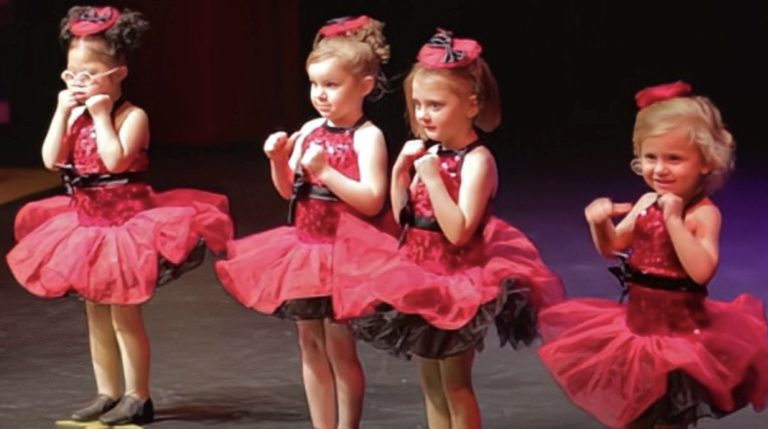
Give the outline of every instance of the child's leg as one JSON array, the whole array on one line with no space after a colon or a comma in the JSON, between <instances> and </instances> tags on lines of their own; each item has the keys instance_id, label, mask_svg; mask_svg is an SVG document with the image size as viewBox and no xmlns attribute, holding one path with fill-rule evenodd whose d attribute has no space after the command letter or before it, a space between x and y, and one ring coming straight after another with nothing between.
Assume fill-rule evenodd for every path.
<instances>
[{"instance_id":1,"label":"child's leg","mask_svg":"<svg viewBox=\"0 0 768 429\"><path fill-rule=\"evenodd\" d=\"M151 422L154 418L154 408L149 395L150 345L139 305L129 305L123 306L113 305L112 310L112 324L120 349L123 365L123 374L126 386L125 394L118 405L108 412L99 417L100 421L111 426L132 423L144 423Z\"/></svg>"},{"instance_id":2,"label":"child's leg","mask_svg":"<svg viewBox=\"0 0 768 429\"><path fill-rule=\"evenodd\" d=\"M440 361L440 370L444 389L451 416L451 429L482 429L480 409L472 387L472 369L475 351L470 350L461 354L444 359Z\"/></svg>"},{"instance_id":3,"label":"child's leg","mask_svg":"<svg viewBox=\"0 0 768 429\"><path fill-rule=\"evenodd\" d=\"M335 389L333 376L324 345L325 341L324 322L319 320L303 320L297 322L298 333L302 364L302 371L305 391L310 411L313 427L317 429L333 429L336 425L336 406Z\"/></svg>"},{"instance_id":4,"label":"child's leg","mask_svg":"<svg viewBox=\"0 0 768 429\"><path fill-rule=\"evenodd\" d=\"M338 406L338 429L358 429L361 419L363 404L365 382L363 370L357 354L356 342L350 333L346 325L334 323L326 318L325 325L325 345L332 369L335 382Z\"/></svg>"},{"instance_id":5,"label":"child's leg","mask_svg":"<svg viewBox=\"0 0 768 429\"><path fill-rule=\"evenodd\" d=\"M126 386L125 395L131 395L143 401L149 398L150 344L143 320L141 309L139 305L121 306L114 305L112 309L112 323L120 348L123 365L123 374Z\"/></svg>"},{"instance_id":6,"label":"child's leg","mask_svg":"<svg viewBox=\"0 0 768 429\"><path fill-rule=\"evenodd\" d=\"M112 327L110 306L97 304L92 302L86 302L86 309L91 357L97 388L97 397L88 405L74 412L70 417L75 421L92 421L98 419L101 415L114 407L121 395L121 380L119 347Z\"/></svg>"},{"instance_id":7,"label":"child's leg","mask_svg":"<svg viewBox=\"0 0 768 429\"><path fill-rule=\"evenodd\" d=\"M420 378L420 382L425 401L426 414L429 429L451 429L451 424L450 411L444 391L439 361L430 359L419 358Z\"/></svg>"},{"instance_id":8,"label":"child's leg","mask_svg":"<svg viewBox=\"0 0 768 429\"><path fill-rule=\"evenodd\" d=\"M98 393L108 396L113 399L119 399L121 395L121 362L118 344L112 325L111 309L109 305L103 305L87 301L86 307L91 355Z\"/></svg>"}]
</instances>

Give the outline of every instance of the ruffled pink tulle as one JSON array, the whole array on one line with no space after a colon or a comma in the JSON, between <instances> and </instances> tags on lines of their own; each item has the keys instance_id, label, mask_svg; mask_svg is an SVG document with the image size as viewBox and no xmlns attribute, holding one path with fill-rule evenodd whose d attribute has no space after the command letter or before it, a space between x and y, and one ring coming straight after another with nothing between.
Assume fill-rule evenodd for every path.
<instances>
[{"instance_id":1,"label":"ruffled pink tulle","mask_svg":"<svg viewBox=\"0 0 768 429\"><path fill-rule=\"evenodd\" d=\"M371 314L382 304L387 304L402 313L419 315L436 328L451 330L464 326L476 315L480 306L499 297L503 280L513 280L515 288L528 290L531 302L537 308L542 308L564 300L564 289L559 277L544 264L536 247L522 232L497 218L490 218L483 232L487 259L483 265L461 269L449 274L441 274L445 267L419 265L409 260L398 249L398 240L351 216L342 215L337 234L333 259L346 261L345 270L334 271L333 305L338 320L351 319Z\"/></svg>"},{"instance_id":2,"label":"ruffled pink tulle","mask_svg":"<svg viewBox=\"0 0 768 429\"><path fill-rule=\"evenodd\" d=\"M626 321L626 306L608 300L589 298L572 300L545 310L539 316L539 330L546 344L538 350L540 357L569 398L604 424L616 428L623 427L637 418L668 391L667 375L679 369L706 389L709 403L722 411L731 412L743 402L749 402L758 410L764 409L768 398L768 334L763 303L750 295L741 295L731 303L705 299L704 304L708 321L699 328L667 335L639 335L628 329ZM649 294L680 294L685 292L642 290Z\"/></svg>"},{"instance_id":3,"label":"ruffled pink tulle","mask_svg":"<svg viewBox=\"0 0 768 429\"><path fill-rule=\"evenodd\" d=\"M333 243L306 242L301 241L294 227L281 227L228 242L227 260L216 261L215 271L224 288L238 301L245 306L267 314L273 314L282 303L288 300L328 296L332 293L330 280L333 265L332 256Z\"/></svg>"},{"instance_id":4,"label":"ruffled pink tulle","mask_svg":"<svg viewBox=\"0 0 768 429\"><path fill-rule=\"evenodd\" d=\"M224 253L227 241L233 234L233 226L228 214L228 204L226 196L190 189L179 189L151 195L151 208L140 212L118 226L83 226L69 197L53 197L30 203L22 208L16 218L15 233L18 243L6 257L15 278L33 294L47 298L60 297L73 292L88 300L105 304L139 304L152 298L157 284L159 263L162 259L176 265L182 264L202 239L213 252Z\"/></svg>"}]
</instances>

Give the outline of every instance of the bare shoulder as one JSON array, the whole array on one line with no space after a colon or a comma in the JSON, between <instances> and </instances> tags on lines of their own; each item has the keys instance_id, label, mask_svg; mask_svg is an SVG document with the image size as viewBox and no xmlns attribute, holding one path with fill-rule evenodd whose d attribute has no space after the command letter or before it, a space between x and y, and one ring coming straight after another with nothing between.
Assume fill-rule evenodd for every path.
<instances>
[{"instance_id":1,"label":"bare shoulder","mask_svg":"<svg viewBox=\"0 0 768 429\"><path fill-rule=\"evenodd\" d=\"M361 125L355 132L355 136L361 136L367 138L374 138L383 137L383 133L381 129L370 121L368 121Z\"/></svg>"},{"instance_id":2,"label":"bare shoulder","mask_svg":"<svg viewBox=\"0 0 768 429\"><path fill-rule=\"evenodd\" d=\"M115 124L117 129L121 128L122 124L129 120L133 123L148 123L148 115L143 109L131 103L125 102L115 113Z\"/></svg>"},{"instance_id":3,"label":"bare shoulder","mask_svg":"<svg viewBox=\"0 0 768 429\"><path fill-rule=\"evenodd\" d=\"M355 147L359 149L359 144L369 144L370 142L379 143L383 144L385 140L384 135L381 129L369 121L364 124L354 132L354 139Z\"/></svg>"},{"instance_id":4,"label":"bare shoulder","mask_svg":"<svg viewBox=\"0 0 768 429\"><path fill-rule=\"evenodd\" d=\"M495 158L492 152L485 146L479 146L474 149L468 152L465 156L465 163L467 162L478 163L483 165L492 166L495 168L496 163Z\"/></svg>"},{"instance_id":5,"label":"bare shoulder","mask_svg":"<svg viewBox=\"0 0 768 429\"><path fill-rule=\"evenodd\" d=\"M721 219L721 213L719 209L709 198L706 198L695 205L688 210L686 214L686 222L691 221L698 223L702 222L708 224L720 225Z\"/></svg>"}]
</instances>

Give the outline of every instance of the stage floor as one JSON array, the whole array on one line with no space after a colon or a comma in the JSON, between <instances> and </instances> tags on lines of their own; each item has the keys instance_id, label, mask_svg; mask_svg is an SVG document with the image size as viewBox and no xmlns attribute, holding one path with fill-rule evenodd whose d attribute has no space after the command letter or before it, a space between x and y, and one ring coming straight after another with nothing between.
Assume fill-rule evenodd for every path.
<instances>
[{"instance_id":1,"label":"stage floor","mask_svg":"<svg viewBox=\"0 0 768 429\"><path fill-rule=\"evenodd\" d=\"M144 307L152 344L152 393L159 419L148 427L160 429L228 428L277 429L310 428L303 392L294 325L243 308L218 285L208 260L201 268L160 289L155 298ZM92 399L95 388L89 360L83 304L73 299L45 301L32 296L16 284L5 264L0 264L0 428L53 428L56 420L66 418L76 406ZM563 277L571 296L618 297L618 283L606 270L607 263L593 251L582 210L592 198L605 195L630 201L645 191L640 179L627 172L624 176L556 177L543 173L505 174L495 212L529 234L538 245L546 262ZM474 378L486 429L596 429L604 427L574 406L564 396L537 359L534 348L525 350L498 349L493 332L487 340L487 349L477 358ZM271 187L267 165L256 146L250 152L165 154L155 157L151 178L158 190L177 187L195 187L229 194L240 236L282 223L286 207ZM768 267L765 243L768 233L766 192L768 177L737 173L727 187L715 196L724 216L721 252L721 270L711 285L711 295L718 299L731 299L742 292L749 292L768 302ZM363 429L426 428L414 363L397 360L362 343L359 347L367 378ZM698 428L768 428L768 416L745 409L721 421L701 421ZM12 221L23 200L0 206L0 249L4 255L12 245Z\"/></svg>"}]
</instances>

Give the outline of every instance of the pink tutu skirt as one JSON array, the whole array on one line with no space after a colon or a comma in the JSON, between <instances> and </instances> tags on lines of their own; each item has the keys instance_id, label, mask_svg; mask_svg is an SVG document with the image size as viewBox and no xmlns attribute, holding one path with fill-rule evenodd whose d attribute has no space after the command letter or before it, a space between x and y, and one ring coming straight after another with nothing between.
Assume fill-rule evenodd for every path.
<instances>
[{"instance_id":1,"label":"pink tutu skirt","mask_svg":"<svg viewBox=\"0 0 768 429\"><path fill-rule=\"evenodd\" d=\"M37 296L45 298L55 298L74 293L87 300L103 304L133 305L145 302L153 296L156 286L176 277L185 271L199 265L204 255L203 243L214 252L223 253L233 233L233 226L228 214L227 196L191 189L178 189L160 193L150 193L148 208L129 215L114 212L122 220L118 222L85 221L73 204L71 197L57 196L30 203L22 207L16 218L15 229L16 245L6 257L12 272L21 285ZM129 213L133 207L125 207Z\"/></svg>"},{"instance_id":2,"label":"pink tutu skirt","mask_svg":"<svg viewBox=\"0 0 768 429\"><path fill-rule=\"evenodd\" d=\"M544 364L570 399L607 426L619 428L643 416L674 424L688 424L701 417L721 417L751 403L757 411L764 409L768 398L768 331L763 303L749 295L741 295L733 302L722 302L700 297L697 304L690 305L696 299L687 292L657 290L633 286L631 300L666 304L640 309L632 322L633 330L628 325L627 306L607 300L587 298L571 300L543 311L540 315L540 330L545 343L538 352Z\"/></svg>"},{"instance_id":3,"label":"pink tutu skirt","mask_svg":"<svg viewBox=\"0 0 768 429\"><path fill-rule=\"evenodd\" d=\"M530 344L536 336L536 313L541 309L562 301L565 296L561 279L545 265L536 247L522 232L497 218L490 218L483 231L484 263L455 270L427 257L426 262L418 264L409 259L400 249L397 239L347 215L340 223L334 249L335 259L349 261L343 270L334 271L333 303L337 319L350 321L357 336L397 355L439 358L463 352L472 347L480 349L487 329L495 323L502 344ZM428 231L412 230L412 234L433 234Z\"/></svg>"}]
</instances>

